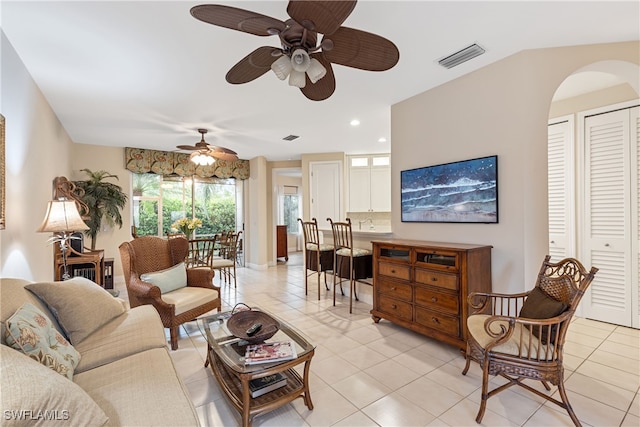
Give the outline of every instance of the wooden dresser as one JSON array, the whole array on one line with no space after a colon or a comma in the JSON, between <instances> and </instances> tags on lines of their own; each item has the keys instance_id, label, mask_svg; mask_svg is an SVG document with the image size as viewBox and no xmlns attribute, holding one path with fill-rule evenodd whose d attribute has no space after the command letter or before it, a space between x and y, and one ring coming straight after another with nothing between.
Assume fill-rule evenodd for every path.
<instances>
[{"instance_id":1,"label":"wooden dresser","mask_svg":"<svg viewBox=\"0 0 640 427\"><path fill-rule=\"evenodd\" d=\"M284 257L287 262L288 260L288 252L287 229L287 225L277 225L276 228L277 256L276 254L276 258Z\"/></svg>"},{"instance_id":2,"label":"wooden dresser","mask_svg":"<svg viewBox=\"0 0 640 427\"><path fill-rule=\"evenodd\" d=\"M377 323L382 318L417 332L465 349L467 336L466 321L469 311L467 295L472 292L491 292L491 246L406 240L390 240L388 241L373 241L373 308L371 312L373 320Z\"/></svg>"}]
</instances>

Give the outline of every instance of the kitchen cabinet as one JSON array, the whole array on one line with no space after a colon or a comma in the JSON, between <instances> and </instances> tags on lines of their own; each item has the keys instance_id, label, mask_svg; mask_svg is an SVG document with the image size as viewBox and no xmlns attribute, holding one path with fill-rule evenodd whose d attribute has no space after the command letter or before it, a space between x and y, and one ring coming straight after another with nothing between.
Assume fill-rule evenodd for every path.
<instances>
[{"instance_id":1,"label":"kitchen cabinet","mask_svg":"<svg viewBox=\"0 0 640 427\"><path fill-rule=\"evenodd\" d=\"M348 156L349 166L349 212L391 212L391 177L390 156L386 154L384 155L374 155Z\"/></svg>"}]
</instances>

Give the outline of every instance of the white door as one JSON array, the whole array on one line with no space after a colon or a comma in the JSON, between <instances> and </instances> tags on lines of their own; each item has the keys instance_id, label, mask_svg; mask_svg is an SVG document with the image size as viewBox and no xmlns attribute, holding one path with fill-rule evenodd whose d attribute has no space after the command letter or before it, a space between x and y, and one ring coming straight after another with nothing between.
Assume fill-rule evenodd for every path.
<instances>
[{"instance_id":1,"label":"white door","mask_svg":"<svg viewBox=\"0 0 640 427\"><path fill-rule=\"evenodd\" d=\"M342 214L342 162L338 161L332 161L330 162L310 162L309 168L310 172L310 192L311 196L310 205L310 218L316 218L318 223L318 228L329 230L332 228L326 218L330 218L334 221L342 221Z\"/></svg>"},{"instance_id":2,"label":"white door","mask_svg":"<svg viewBox=\"0 0 640 427\"><path fill-rule=\"evenodd\" d=\"M637 214L632 224L631 217L632 206L637 210L638 190L632 195L632 167L637 175L638 157L632 158L631 108L584 117L584 196L583 259L586 267L595 266L600 269L584 298L583 303L586 317L627 326L637 325L637 314L633 322L632 312L637 310L638 296L637 245L638 221ZM632 263L632 246L636 247L636 261ZM637 129L633 129L634 144L637 148ZM632 245L632 236L635 236L635 245ZM631 273L635 264L635 274ZM634 115L638 115L636 106Z\"/></svg>"},{"instance_id":3,"label":"white door","mask_svg":"<svg viewBox=\"0 0 640 427\"><path fill-rule=\"evenodd\" d=\"M575 252L573 243L574 239L573 201L575 197L573 182L574 163L572 130L574 121L573 116L569 116L551 121L548 127L548 209L549 247L548 252L553 262L557 262L567 257L574 256Z\"/></svg>"}]
</instances>

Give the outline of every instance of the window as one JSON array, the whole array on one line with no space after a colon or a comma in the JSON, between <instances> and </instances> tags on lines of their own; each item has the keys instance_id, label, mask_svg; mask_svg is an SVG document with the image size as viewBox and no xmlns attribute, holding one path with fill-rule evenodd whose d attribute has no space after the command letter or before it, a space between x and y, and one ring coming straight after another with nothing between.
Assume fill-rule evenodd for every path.
<instances>
[{"instance_id":1,"label":"window","mask_svg":"<svg viewBox=\"0 0 640 427\"><path fill-rule=\"evenodd\" d=\"M175 177L152 174L134 174L132 181L132 209L133 223L137 228L138 235L164 235L171 230L171 225L177 220L184 217L190 218L195 217L202 220L203 226L195 231L196 236L210 236L221 231L236 230L237 206L236 197L238 186L235 179Z\"/></svg>"}]
</instances>

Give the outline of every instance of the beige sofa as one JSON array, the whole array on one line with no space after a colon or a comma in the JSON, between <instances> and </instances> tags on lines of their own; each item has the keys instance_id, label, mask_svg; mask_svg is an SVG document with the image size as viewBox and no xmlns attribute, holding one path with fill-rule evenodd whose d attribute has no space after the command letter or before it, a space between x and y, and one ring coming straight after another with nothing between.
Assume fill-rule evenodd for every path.
<instances>
[{"instance_id":1,"label":"beige sofa","mask_svg":"<svg viewBox=\"0 0 640 427\"><path fill-rule=\"evenodd\" d=\"M85 279L61 282L31 284L26 280L0 278L0 324L2 335L0 362L0 392L2 425L51 425L53 420L62 420L64 425L85 425L160 426L199 425L197 414L186 390L178 376L169 352L162 322L154 307L149 304L127 310L124 301L114 298L101 288ZM72 374L72 380L7 345L16 339L6 331L9 325L15 325L14 314L26 303L31 303L50 319L55 329L63 335L81 356Z\"/></svg>"}]
</instances>

